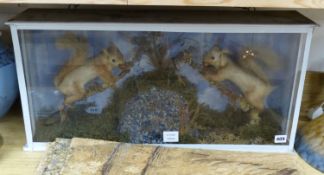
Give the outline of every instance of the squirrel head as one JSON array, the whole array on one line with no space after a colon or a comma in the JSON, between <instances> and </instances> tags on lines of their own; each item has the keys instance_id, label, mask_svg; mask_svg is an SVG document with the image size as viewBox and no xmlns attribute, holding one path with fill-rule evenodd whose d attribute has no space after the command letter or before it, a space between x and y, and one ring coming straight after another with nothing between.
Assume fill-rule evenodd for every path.
<instances>
[{"instance_id":1,"label":"squirrel head","mask_svg":"<svg viewBox=\"0 0 324 175\"><path fill-rule=\"evenodd\" d=\"M203 61L203 65L207 67L208 66L212 66L217 69L221 68L226 66L229 62L230 61L228 57L229 53L229 51L227 50L222 50L218 47L216 46L213 48L204 56Z\"/></svg>"},{"instance_id":2,"label":"squirrel head","mask_svg":"<svg viewBox=\"0 0 324 175\"><path fill-rule=\"evenodd\" d=\"M103 50L102 51L100 55L104 57L105 58L104 62L112 67L119 67L126 63L125 62L122 54L119 49L116 45L112 44L111 46Z\"/></svg>"}]
</instances>

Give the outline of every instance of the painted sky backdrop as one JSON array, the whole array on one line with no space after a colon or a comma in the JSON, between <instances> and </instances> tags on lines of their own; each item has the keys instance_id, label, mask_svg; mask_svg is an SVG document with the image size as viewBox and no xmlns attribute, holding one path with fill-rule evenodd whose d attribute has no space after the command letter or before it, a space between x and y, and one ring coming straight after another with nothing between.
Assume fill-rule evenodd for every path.
<instances>
[{"instance_id":1,"label":"painted sky backdrop","mask_svg":"<svg viewBox=\"0 0 324 175\"><path fill-rule=\"evenodd\" d=\"M254 34L204 33L186 33L164 32L157 42L162 42L169 46L167 53L168 57L172 58L183 50L190 50L193 57L193 61L197 64L201 64L203 55L217 43L223 49L228 49L231 53L231 57L234 61L238 59L241 49L255 46L272 51L277 54L280 59L280 67L269 67L262 65L264 70L275 89L270 95L266 102L266 106L275 110L283 116L288 116L288 112L291 98L291 93L293 85L296 62L299 50L299 46L300 34L260 34L262 33ZM67 31L47 31L35 30L33 31L20 31L20 40L22 43L23 59L27 75L29 99L31 100L33 114L40 114L44 109L51 110L56 110L63 100L63 96L54 88L53 80L62 65L70 58L72 51L56 48L55 41L63 35ZM147 55L143 55L138 59L134 61L134 50L138 47L129 41L135 37L146 36L147 32L89 31L74 31L78 35L87 38L90 46L89 50L88 57L93 57L113 43L120 49L126 61L134 63L132 69L123 79L118 82L119 86L129 77L139 75L145 72L154 70ZM227 98L221 94L219 90L211 85L192 67L183 63L179 68L178 73L188 78L189 82L193 83L197 89L198 102L204 104L217 111L224 111L228 104ZM108 88L106 91L88 98L84 102L91 102L99 106L99 111L108 104L113 90ZM91 108L86 110L93 111Z\"/></svg>"}]
</instances>

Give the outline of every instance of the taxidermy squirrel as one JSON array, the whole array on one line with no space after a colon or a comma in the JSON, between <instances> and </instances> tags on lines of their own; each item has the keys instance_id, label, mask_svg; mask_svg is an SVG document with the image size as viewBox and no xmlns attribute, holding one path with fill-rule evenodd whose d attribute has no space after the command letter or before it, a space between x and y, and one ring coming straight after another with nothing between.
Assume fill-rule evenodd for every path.
<instances>
[{"instance_id":1,"label":"taxidermy squirrel","mask_svg":"<svg viewBox=\"0 0 324 175\"><path fill-rule=\"evenodd\" d=\"M64 66L57 75L54 80L55 87L64 95L64 105L60 108L61 114L61 120L64 121L66 117L64 113L62 113L65 107L70 105L77 101L82 99L86 97L86 93L85 85L92 80L98 77L102 80L104 84L104 88L110 87L114 87L117 80L112 73L112 69L115 67L119 67L123 72L126 65L123 57L119 49L113 44L109 47L103 50L97 55L92 59L87 60L87 53L81 50L85 45L84 43L74 43L73 36L70 41L70 43L75 46L75 53L72 57ZM68 45L68 42L65 41L65 44ZM77 53L78 50L81 53ZM69 38L64 39L68 40Z\"/></svg>"},{"instance_id":2,"label":"taxidermy squirrel","mask_svg":"<svg viewBox=\"0 0 324 175\"><path fill-rule=\"evenodd\" d=\"M64 65L56 76L54 80L54 86L58 86L67 74L68 74L76 68L82 65L86 62L87 58L88 51L89 45L87 39L76 35L74 33L68 32L63 35L63 36L56 40L56 47L60 49L65 49L74 51L71 57Z\"/></svg>"},{"instance_id":3,"label":"taxidermy squirrel","mask_svg":"<svg viewBox=\"0 0 324 175\"><path fill-rule=\"evenodd\" d=\"M268 83L267 83L258 77L241 68L229 58L229 52L225 50L221 50L219 47L215 46L205 55L203 59L204 68L211 67L216 71L205 71L204 76L207 80L215 82L220 82L224 80L228 80L232 82L238 86L242 92L246 100L249 104L253 106L254 110L250 110L252 118L251 123L254 124L258 124L260 119L259 114L264 108L264 103L266 98L272 90L274 88Z\"/></svg>"}]
</instances>

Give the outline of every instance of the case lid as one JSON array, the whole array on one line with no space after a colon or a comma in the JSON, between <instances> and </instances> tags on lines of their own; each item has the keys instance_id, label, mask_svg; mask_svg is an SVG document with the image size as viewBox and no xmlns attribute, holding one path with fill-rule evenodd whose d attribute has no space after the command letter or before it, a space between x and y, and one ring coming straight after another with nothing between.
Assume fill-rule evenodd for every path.
<instances>
[{"instance_id":1,"label":"case lid","mask_svg":"<svg viewBox=\"0 0 324 175\"><path fill-rule=\"evenodd\" d=\"M264 24L287 25L315 25L317 24L296 11L264 11L230 10L225 11L213 10L197 10L179 9L165 10L161 9L151 10L117 9L106 10L90 9L79 9L75 10L63 9L28 9L7 22L10 24L14 23L37 22L39 23L44 22L74 22L78 23L87 22L106 23L104 22L139 23L193 23L216 24L258 24L262 25Z\"/></svg>"}]
</instances>

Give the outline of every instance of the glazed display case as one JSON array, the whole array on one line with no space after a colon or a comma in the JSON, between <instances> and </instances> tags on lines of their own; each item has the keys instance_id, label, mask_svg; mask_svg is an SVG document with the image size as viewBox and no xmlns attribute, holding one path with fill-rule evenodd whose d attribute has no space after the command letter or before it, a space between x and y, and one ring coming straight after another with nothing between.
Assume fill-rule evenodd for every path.
<instances>
[{"instance_id":1,"label":"glazed display case","mask_svg":"<svg viewBox=\"0 0 324 175\"><path fill-rule=\"evenodd\" d=\"M24 12L8 22L10 26L14 43L19 83L27 139L26 150L42 150L46 144L58 137L66 138L83 137L140 144L157 144L165 146L228 150L277 152L291 152L293 148L312 33L315 23L296 12L251 11L232 11L158 10L154 11L142 10L95 11L87 10L38 10L32 9Z\"/></svg>"}]
</instances>

